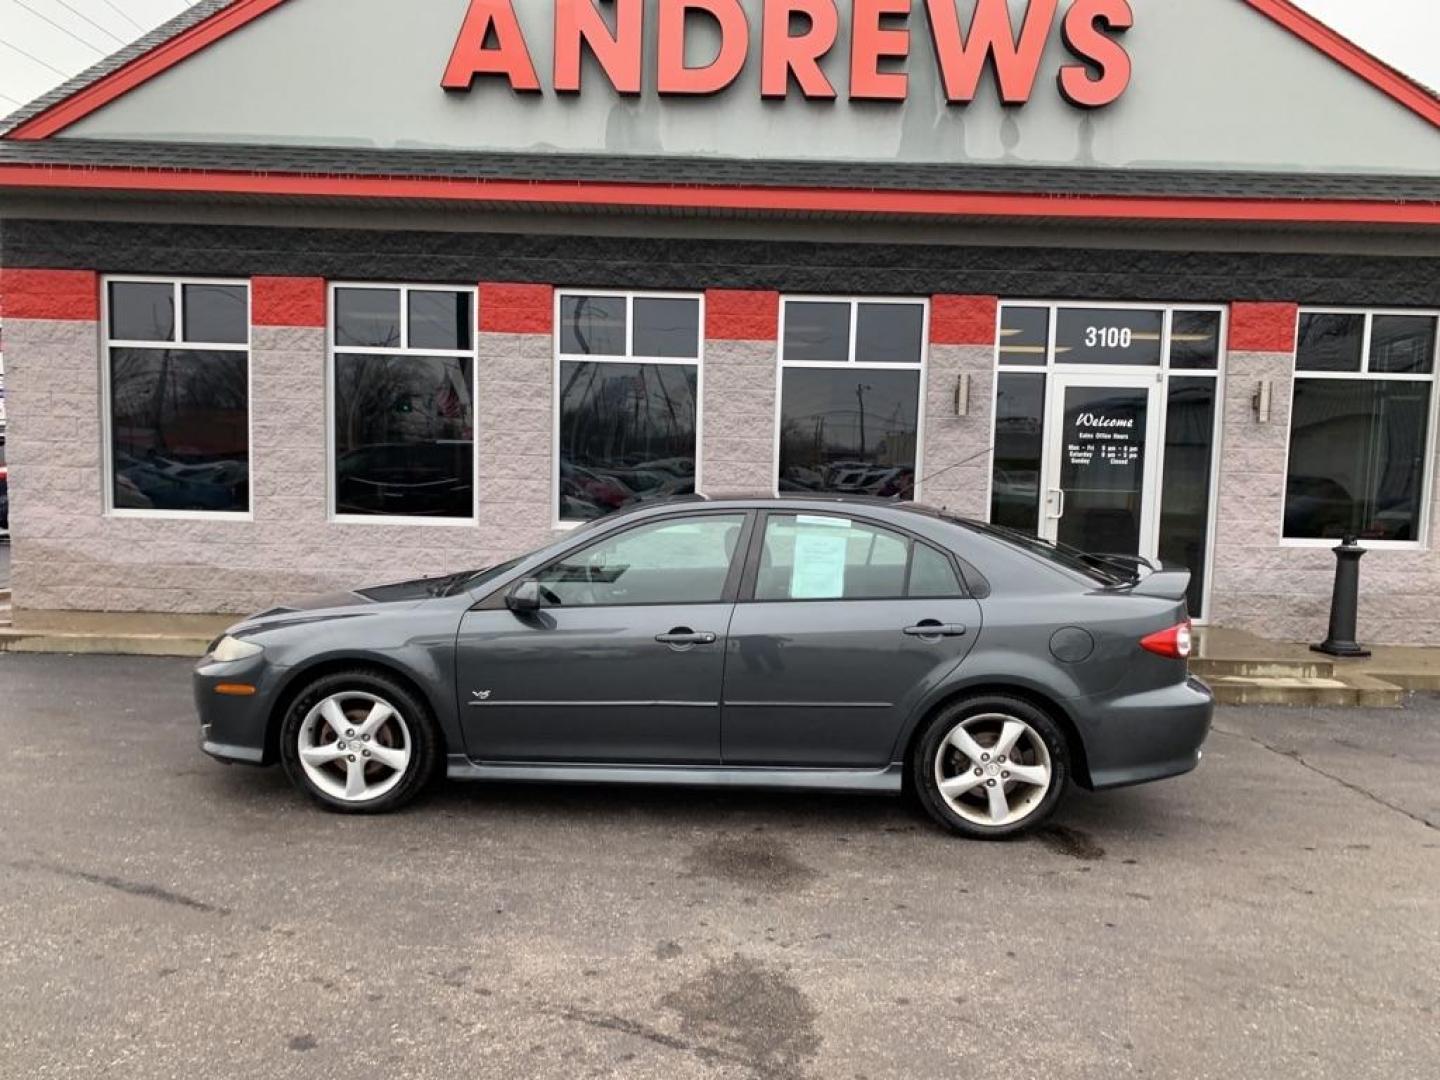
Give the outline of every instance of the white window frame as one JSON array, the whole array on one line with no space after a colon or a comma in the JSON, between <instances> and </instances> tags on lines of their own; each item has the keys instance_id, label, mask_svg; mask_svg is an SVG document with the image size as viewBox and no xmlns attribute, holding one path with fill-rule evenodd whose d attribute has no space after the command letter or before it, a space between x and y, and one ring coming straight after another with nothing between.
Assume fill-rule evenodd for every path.
<instances>
[{"instance_id":1,"label":"white window frame","mask_svg":"<svg viewBox=\"0 0 1440 1080\"><path fill-rule=\"evenodd\" d=\"M327 520L336 524L394 525L430 528L474 528L479 522L478 303L478 285L358 281L332 281L327 288L325 421L326 425L326 466ZM378 355L421 358L426 357L467 359L471 362L472 472L472 499L469 517L442 518L396 515L341 514L337 509L336 380L336 355ZM400 291L400 309L401 347L337 346L336 297L339 290ZM471 348L466 351L409 347L409 295L414 292L462 293L470 296Z\"/></svg>"},{"instance_id":2,"label":"white window frame","mask_svg":"<svg viewBox=\"0 0 1440 1080\"><path fill-rule=\"evenodd\" d=\"M1291 538L1285 535L1285 512L1288 496L1290 461L1294 430L1294 405L1296 386L1299 380L1372 381L1428 383L1431 388L1420 511L1417 523L1417 540L1407 541L1361 539L1359 544L1368 550L1426 551L1430 548L1436 476L1437 424L1440 420L1440 309L1310 306L1306 305L1297 312L1295 332L1295 351L1291 365L1291 378L1285 449L1286 470L1283 479L1280 522L1277 529L1279 546L1289 548L1317 548L1332 549L1341 541L1336 538L1321 539ZM1373 321L1377 317L1396 316L1427 318L1437 321L1436 354L1429 374L1370 372ZM1365 317L1362 340L1361 369L1355 372L1302 371L1299 367L1299 323L1305 315L1356 315Z\"/></svg>"},{"instance_id":3,"label":"white window frame","mask_svg":"<svg viewBox=\"0 0 1440 1080\"><path fill-rule=\"evenodd\" d=\"M253 340L253 287L247 278L216 278L164 275L116 275L103 275L100 280L101 322L101 402L103 513L106 517L163 520L245 522L254 521L255 423L252 344ZM189 511L115 507L114 502L114 426L111 379L112 369L111 352L117 348L183 351L207 351L242 352L246 355L248 507L243 511ZM175 316L175 338L168 342L111 338L111 284L168 284L173 288ZM185 286L213 286L244 287L246 295L246 339L244 343L207 343L185 341L183 291Z\"/></svg>"},{"instance_id":4,"label":"white window frame","mask_svg":"<svg viewBox=\"0 0 1440 1080\"><path fill-rule=\"evenodd\" d=\"M779 300L776 397L773 448L774 495L780 497L781 449L781 430L783 421L784 377L787 369L918 371L917 424L914 471L915 481L910 494L913 502L923 502L923 482L925 475L926 408L930 342L931 306L930 297L803 294L783 294ZM849 347L847 361L788 361L785 354L787 308L790 302L850 304ZM922 316L920 360L916 363L891 363L859 362L856 357L858 338L858 313L861 304L868 305L921 306Z\"/></svg>"},{"instance_id":5,"label":"white window frame","mask_svg":"<svg viewBox=\"0 0 1440 1080\"><path fill-rule=\"evenodd\" d=\"M991 468L987 470L985 517L989 521L993 503L994 474L993 459L998 418L999 375L1026 373L1046 376L1042 424L1048 422L1051 391L1056 374L1131 375L1154 371L1160 378L1161 409L1155 434L1162 456L1165 446L1170 382L1172 378L1209 377L1217 382L1208 509L1207 547L1201 609L1206 615L1195 622L1205 626L1212 607L1224 425L1230 315L1229 305L1207 303L1112 301L1048 301L1000 299L996 311L994 384L992 390L990 429ZM1163 314L1160 362L1154 365L1065 363L1056 361L1058 314L1060 310L1158 310ZM1214 369L1174 368L1170 364L1174 315L1178 312L1202 312L1220 315L1217 365ZM1019 364L1002 360L1000 332L1005 308L1035 308L1048 310L1048 338L1044 364ZM1154 543L1158 546L1163 508L1163 456L1159 470L1160 482L1154 516ZM1045 490L1051 478L1041 475L1041 489ZM1042 449L1042 474L1045 465Z\"/></svg>"},{"instance_id":6,"label":"white window frame","mask_svg":"<svg viewBox=\"0 0 1440 1080\"><path fill-rule=\"evenodd\" d=\"M595 519L569 519L561 517L561 383L560 372L563 362L671 366L693 366L696 370L695 486L696 493L703 492L704 371L706 312L704 294L699 292L601 289L582 287L556 287L553 300L553 345L554 361L552 365L552 462L550 512L552 529L561 530L575 529ZM574 296L626 299L626 338L624 355L599 355L562 352L562 299ZM634 307L636 299L691 300L697 302L697 353L695 357L655 357L634 354Z\"/></svg>"}]
</instances>

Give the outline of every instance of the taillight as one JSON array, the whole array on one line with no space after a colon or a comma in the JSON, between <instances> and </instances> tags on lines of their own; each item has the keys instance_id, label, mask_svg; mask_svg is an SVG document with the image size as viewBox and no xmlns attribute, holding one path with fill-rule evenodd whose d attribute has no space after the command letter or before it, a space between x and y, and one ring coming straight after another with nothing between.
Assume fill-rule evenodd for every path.
<instances>
[{"instance_id":1,"label":"taillight","mask_svg":"<svg viewBox=\"0 0 1440 1080\"><path fill-rule=\"evenodd\" d=\"M1187 660L1191 656L1192 642L1192 630L1191 621L1187 620L1175 626L1149 635L1142 639L1140 643L1142 648L1157 655L1170 659Z\"/></svg>"}]
</instances>

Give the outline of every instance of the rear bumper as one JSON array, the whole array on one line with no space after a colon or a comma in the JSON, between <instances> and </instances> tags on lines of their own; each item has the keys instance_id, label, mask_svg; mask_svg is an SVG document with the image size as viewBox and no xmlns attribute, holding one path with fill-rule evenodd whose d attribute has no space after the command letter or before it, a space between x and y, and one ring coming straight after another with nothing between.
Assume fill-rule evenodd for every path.
<instances>
[{"instance_id":1,"label":"rear bumper","mask_svg":"<svg viewBox=\"0 0 1440 1080\"><path fill-rule=\"evenodd\" d=\"M1213 719L1214 697L1206 684L1192 676L1183 683L1097 703L1093 713L1086 715L1081 725L1092 789L1103 790L1149 782L1188 773L1197 767Z\"/></svg>"}]
</instances>

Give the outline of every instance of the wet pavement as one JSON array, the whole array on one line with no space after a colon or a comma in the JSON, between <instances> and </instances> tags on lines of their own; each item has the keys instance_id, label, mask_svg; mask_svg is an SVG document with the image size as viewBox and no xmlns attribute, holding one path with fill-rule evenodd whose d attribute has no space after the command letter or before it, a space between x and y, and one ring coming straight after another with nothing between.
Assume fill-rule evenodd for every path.
<instances>
[{"instance_id":1,"label":"wet pavement","mask_svg":"<svg viewBox=\"0 0 1440 1080\"><path fill-rule=\"evenodd\" d=\"M1176 781L1098 796L1075 792L1042 837L1008 845L965 844L936 831L909 801L851 797L548 787L450 786L401 816L366 820L325 815L290 790L280 772L220 767L197 752L185 661L0 655L0 1064L0 1077L650 1077L867 1078L898 1077L1415 1077L1440 1075L1440 702L1418 697L1402 712L1223 709L1200 772Z\"/></svg>"}]
</instances>

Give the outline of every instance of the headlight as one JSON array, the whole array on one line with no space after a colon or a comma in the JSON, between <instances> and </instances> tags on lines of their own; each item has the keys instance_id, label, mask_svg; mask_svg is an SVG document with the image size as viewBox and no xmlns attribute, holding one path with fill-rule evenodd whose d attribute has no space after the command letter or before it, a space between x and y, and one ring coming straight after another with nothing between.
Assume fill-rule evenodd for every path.
<instances>
[{"instance_id":1,"label":"headlight","mask_svg":"<svg viewBox=\"0 0 1440 1080\"><path fill-rule=\"evenodd\" d=\"M263 652L262 646L226 635L219 640L211 650L209 658L215 662L231 662L250 658Z\"/></svg>"}]
</instances>

